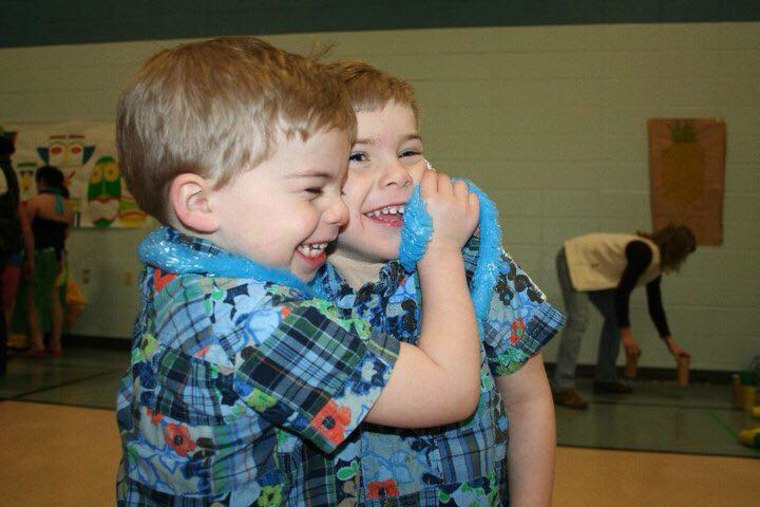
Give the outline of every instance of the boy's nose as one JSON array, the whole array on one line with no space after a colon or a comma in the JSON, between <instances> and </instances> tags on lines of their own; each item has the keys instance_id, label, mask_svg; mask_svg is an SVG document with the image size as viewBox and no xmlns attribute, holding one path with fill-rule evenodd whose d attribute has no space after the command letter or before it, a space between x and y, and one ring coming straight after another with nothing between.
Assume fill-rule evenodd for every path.
<instances>
[{"instance_id":1,"label":"boy's nose","mask_svg":"<svg viewBox=\"0 0 760 507\"><path fill-rule=\"evenodd\" d=\"M381 183L384 186L397 185L401 187L413 184L413 179L407 167L398 160L388 163L382 172Z\"/></svg>"},{"instance_id":2,"label":"boy's nose","mask_svg":"<svg viewBox=\"0 0 760 507\"><path fill-rule=\"evenodd\" d=\"M325 219L328 223L336 225L340 227L346 224L349 218L349 211L347 206L341 197L334 198L325 212Z\"/></svg>"}]
</instances>

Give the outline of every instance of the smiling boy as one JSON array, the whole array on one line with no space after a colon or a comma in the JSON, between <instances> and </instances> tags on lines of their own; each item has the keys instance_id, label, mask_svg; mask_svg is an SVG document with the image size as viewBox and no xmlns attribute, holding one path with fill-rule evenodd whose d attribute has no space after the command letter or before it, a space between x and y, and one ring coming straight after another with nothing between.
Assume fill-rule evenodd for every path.
<instances>
[{"instance_id":1,"label":"smiling boy","mask_svg":"<svg viewBox=\"0 0 760 507\"><path fill-rule=\"evenodd\" d=\"M423 193L437 229L421 267L423 290L431 302L419 348L401 343L351 315L341 316L333 305L313 297L307 284L325 261L325 250L349 218L341 196L356 119L342 86L318 64L251 37L227 37L179 46L156 54L143 65L122 94L117 111L117 143L124 179L141 207L165 225L147 235L138 252L146 266L140 281L140 307L134 330L131 364L121 383L117 401L117 419L123 450L117 485L118 505L159 506L335 505L354 499L337 470L307 468L303 457L309 448L325 455L336 450L362 421L408 427L443 424L467 418L478 402L477 332L460 249L477 224L478 199L443 175L423 178ZM307 483L320 483L318 492L306 499Z\"/></svg>"},{"instance_id":2,"label":"smiling boy","mask_svg":"<svg viewBox=\"0 0 760 507\"><path fill-rule=\"evenodd\" d=\"M508 505L507 466L514 505L550 505L554 456L554 415L548 383L538 351L558 331L563 317L548 303L540 291L505 252L501 251L487 318L482 319L481 376L480 402L474 415L461 423L419 431L390 430L366 424L360 436L364 505L377 506L386 504L427 506L446 505ZM347 182L344 187L344 198L349 209L349 223L338 238L337 249L315 281L345 310L353 309L375 328L392 334L409 343L418 343L420 313L425 311L428 299L419 297L417 272L406 273L397 262L404 208L416 183L427 176L424 148L417 126L417 105L410 85L362 61L331 64L330 69L344 82L350 93L358 121L357 139L352 148ZM479 237L473 236L464 249L465 265L471 277L478 261ZM509 413L509 457L507 461L507 421L502 406L503 396Z\"/></svg>"}]
</instances>

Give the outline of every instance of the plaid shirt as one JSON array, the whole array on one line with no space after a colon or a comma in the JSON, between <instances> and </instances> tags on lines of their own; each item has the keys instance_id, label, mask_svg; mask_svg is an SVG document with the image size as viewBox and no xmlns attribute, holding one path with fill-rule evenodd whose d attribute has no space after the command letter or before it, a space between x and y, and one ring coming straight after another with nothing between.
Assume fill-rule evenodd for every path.
<instances>
[{"instance_id":1,"label":"plaid shirt","mask_svg":"<svg viewBox=\"0 0 760 507\"><path fill-rule=\"evenodd\" d=\"M308 505L336 505L348 499L356 502L358 476L309 465L312 453L327 463L326 454L334 451L362 421L388 380L398 352L398 341L371 331L365 321L339 314L337 308L322 300L306 299L298 289L262 280L214 277L212 273L185 272L171 273L150 265L144 271L140 280L141 305L135 328L131 364L121 383L117 403L117 418L123 449L117 488L118 505L246 506L307 505L306 489L311 490ZM206 242L190 239L169 230L160 240L170 247L181 247L197 271L202 271L204 259L213 259L225 253ZM356 468L357 447L345 444L340 452ZM153 253L161 266L165 248Z\"/></svg>"},{"instance_id":2,"label":"plaid shirt","mask_svg":"<svg viewBox=\"0 0 760 507\"><path fill-rule=\"evenodd\" d=\"M508 505L506 474L506 451L508 443L508 422L493 377L516 372L555 335L563 323L564 317L546 301L544 295L506 253L502 252L488 316L481 322L483 331L481 346L481 398L475 413L462 423L426 430L397 430L369 425L363 425L357 438L361 447L362 505L373 506L399 505L430 506L489 506ZM339 307L349 315L355 310L376 329L395 336L404 342L417 343L420 331L419 287L416 273L407 274L396 260L383 266L378 283L371 283L354 292L333 267L327 265L316 281L325 292L331 294ZM469 281L476 267L479 239L473 237L462 252Z\"/></svg>"}]
</instances>

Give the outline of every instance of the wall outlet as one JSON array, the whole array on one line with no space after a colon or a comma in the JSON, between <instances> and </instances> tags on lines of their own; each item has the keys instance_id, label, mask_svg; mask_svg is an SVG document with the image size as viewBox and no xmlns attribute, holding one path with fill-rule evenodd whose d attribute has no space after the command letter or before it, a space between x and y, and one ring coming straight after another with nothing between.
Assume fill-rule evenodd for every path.
<instances>
[{"instance_id":1,"label":"wall outlet","mask_svg":"<svg viewBox=\"0 0 760 507\"><path fill-rule=\"evenodd\" d=\"M122 278L123 284L127 286L131 286L133 283L133 273L130 271L125 271L123 274Z\"/></svg>"},{"instance_id":2,"label":"wall outlet","mask_svg":"<svg viewBox=\"0 0 760 507\"><path fill-rule=\"evenodd\" d=\"M89 284L90 282L90 277L91 273L90 269L83 269L81 274L81 278L82 284Z\"/></svg>"}]
</instances>

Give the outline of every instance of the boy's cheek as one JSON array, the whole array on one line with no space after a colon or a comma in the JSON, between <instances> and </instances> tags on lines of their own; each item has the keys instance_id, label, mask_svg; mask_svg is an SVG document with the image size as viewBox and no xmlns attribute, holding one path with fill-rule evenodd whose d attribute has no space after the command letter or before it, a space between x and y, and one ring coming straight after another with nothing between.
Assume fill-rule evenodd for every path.
<instances>
[{"instance_id":1,"label":"boy's cheek","mask_svg":"<svg viewBox=\"0 0 760 507\"><path fill-rule=\"evenodd\" d=\"M409 172L415 184L418 184L421 180L423 175L426 170L426 167L424 161L414 165L409 168Z\"/></svg>"}]
</instances>

